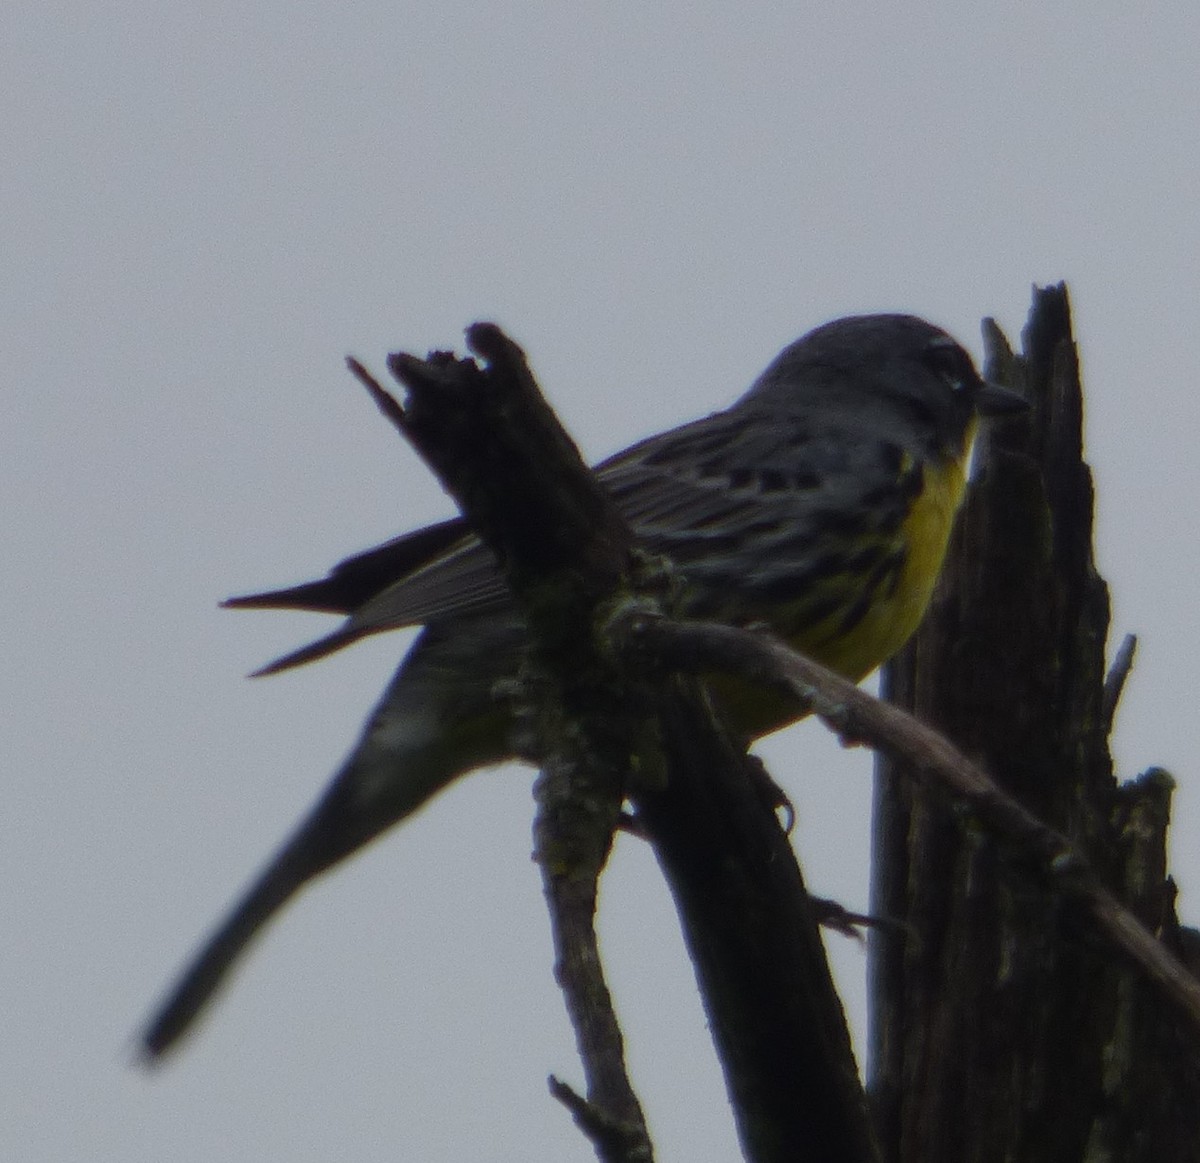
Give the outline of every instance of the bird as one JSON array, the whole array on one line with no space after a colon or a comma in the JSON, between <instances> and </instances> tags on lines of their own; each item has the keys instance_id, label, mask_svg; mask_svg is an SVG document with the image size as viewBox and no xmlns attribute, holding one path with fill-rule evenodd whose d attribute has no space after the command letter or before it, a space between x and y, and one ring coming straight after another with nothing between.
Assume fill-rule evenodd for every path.
<instances>
[{"instance_id":1,"label":"bird","mask_svg":"<svg viewBox=\"0 0 1200 1163\"><path fill-rule=\"evenodd\" d=\"M798 650L857 682L901 648L924 616L967 482L971 451L981 418L1014 414L1027 406L1020 395L982 378L967 351L945 331L911 314L874 314L835 318L787 346L732 406L640 441L595 466L595 471L643 547L668 559L681 581L684 615L736 624L764 624ZM320 581L227 600L232 608L295 608L343 614L344 621L334 632L260 669L268 675L313 661L368 636L411 625L422 628L326 790L186 967L139 1035L141 1056L157 1062L187 1033L261 929L310 882L413 813L460 775L513 758L511 709L496 695L497 685L516 673L526 637L522 619L492 555L460 517L412 532L340 562ZM726 681L713 683L714 703L747 742L795 721L802 711L754 689Z\"/></svg>"}]
</instances>

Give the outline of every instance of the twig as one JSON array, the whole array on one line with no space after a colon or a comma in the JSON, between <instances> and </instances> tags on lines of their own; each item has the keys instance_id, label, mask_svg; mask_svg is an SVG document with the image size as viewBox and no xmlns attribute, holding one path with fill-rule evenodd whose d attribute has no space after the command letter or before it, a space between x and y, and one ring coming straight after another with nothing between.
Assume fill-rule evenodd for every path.
<instances>
[{"instance_id":1,"label":"twig","mask_svg":"<svg viewBox=\"0 0 1200 1163\"><path fill-rule=\"evenodd\" d=\"M551 1095L570 1111L576 1123L592 1143L599 1158L624 1163L649 1163L652 1157L648 1144L637 1134L631 1135L629 1125L614 1120L602 1109L587 1100L567 1084L552 1075L547 1079Z\"/></svg>"},{"instance_id":2,"label":"twig","mask_svg":"<svg viewBox=\"0 0 1200 1163\"><path fill-rule=\"evenodd\" d=\"M1137 647L1137 637L1132 634L1127 634L1122 641L1105 678L1102 699L1102 713L1109 732L1111 732L1119 702L1135 659Z\"/></svg>"},{"instance_id":3,"label":"twig","mask_svg":"<svg viewBox=\"0 0 1200 1163\"><path fill-rule=\"evenodd\" d=\"M631 719L622 697L611 694L611 664L598 662L590 629L596 606L618 582L629 562L633 539L537 389L520 348L493 325L479 323L468 330L469 346L487 360L486 366L437 352L426 361L400 352L389 357L389 368L409 391L403 408L356 360L349 365L390 421L409 439L458 501L473 528L495 553L530 631L531 649L520 689L529 706L524 716L543 773L536 786L535 855L542 873L555 951L555 971L574 1030L587 1082L587 1129L604 1163L645 1163L653 1157L645 1119L625 1068L623 1039L604 975L594 926L598 880L608 855L624 795Z\"/></svg>"},{"instance_id":4,"label":"twig","mask_svg":"<svg viewBox=\"0 0 1200 1163\"><path fill-rule=\"evenodd\" d=\"M719 671L784 688L826 722L848 744L866 744L905 762L960 800L992 834L1011 840L1068 899L1074 901L1090 915L1109 944L1127 955L1187 1017L1200 1033L1200 983L1098 879L1082 855L1067 837L1046 825L1005 793L979 768L940 735L892 705L883 703L831 672L761 632L708 623L655 620L638 615L621 623L619 615L610 626L615 638L633 655L692 673Z\"/></svg>"},{"instance_id":5,"label":"twig","mask_svg":"<svg viewBox=\"0 0 1200 1163\"><path fill-rule=\"evenodd\" d=\"M863 936L859 929L874 929L895 931L915 935L913 928L906 922L887 917L853 912L838 902L829 898L818 897L810 894L809 898L817 923L822 927L862 942Z\"/></svg>"},{"instance_id":6,"label":"twig","mask_svg":"<svg viewBox=\"0 0 1200 1163\"><path fill-rule=\"evenodd\" d=\"M494 327L481 324L467 335L488 366L438 353L424 361L404 354L390 356L389 367L410 392L402 409L352 365L389 417L414 444L458 502L468 522L495 554L529 631L534 755L542 768L536 845L555 933L557 965L587 1076L587 1102L615 1123L639 1128L650 1151L640 1107L625 1073L620 1033L602 977L592 929L596 885L626 789L633 799L677 904L726 1080L746 1159L761 1163L805 1157L836 1163L864 1163L879 1157L846 1026L795 858L743 748L732 745L696 686L667 675L639 683L597 640L601 613L625 598L641 573L631 533L540 395L519 348ZM638 787L623 788L624 775L641 771Z\"/></svg>"}]
</instances>

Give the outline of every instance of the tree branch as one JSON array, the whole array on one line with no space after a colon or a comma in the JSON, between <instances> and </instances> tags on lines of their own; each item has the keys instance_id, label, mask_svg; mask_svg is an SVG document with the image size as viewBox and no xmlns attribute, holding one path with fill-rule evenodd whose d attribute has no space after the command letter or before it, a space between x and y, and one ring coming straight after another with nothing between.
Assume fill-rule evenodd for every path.
<instances>
[{"instance_id":1,"label":"tree branch","mask_svg":"<svg viewBox=\"0 0 1200 1163\"><path fill-rule=\"evenodd\" d=\"M713 623L675 622L638 616L613 622L612 631L626 656L639 656L656 666L670 666L695 674L718 672L737 675L753 683L780 688L817 715L848 745L866 745L905 763L904 773L930 778L993 837L1010 842L1010 860L1032 870L1088 916L1106 943L1133 961L1194 1027L1200 1038L1200 981L1104 886L1078 847L1065 835L1045 824L1008 794L942 736L899 708L881 701L767 634Z\"/></svg>"},{"instance_id":2,"label":"tree branch","mask_svg":"<svg viewBox=\"0 0 1200 1163\"><path fill-rule=\"evenodd\" d=\"M1160 778L1118 783L1107 739L1125 664L1120 657L1105 680L1109 598L1092 556L1094 485L1083 455L1083 390L1065 286L1036 288L1019 355L991 320L984 323L988 378L1021 390L1032 406L1023 416L984 431L973 477L928 614L914 639L884 670L886 696L948 739L1049 830L1042 845L984 843L937 790L888 755L877 762L872 911L903 920L916 939L875 931L870 939L872 1097L888 1157L898 1163L962 1163L963 1159L1018 1158L1027 1163L1102 1157L1144 1163L1193 1156L1200 1075L1195 983L1168 954L1183 948L1165 869L1168 789ZM1035 852L1038 876L1012 875ZM1055 859L1056 834L1071 841Z\"/></svg>"},{"instance_id":3,"label":"tree branch","mask_svg":"<svg viewBox=\"0 0 1200 1163\"><path fill-rule=\"evenodd\" d=\"M574 1028L587 1082L588 1129L603 1125L604 1135L589 1133L603 1163L646 1163L653 1155L645 1120L625 1067L623 1041L599 957L594 922L598 878L606 860L624 796L624 775L629 753L621 733L631 717L591 657L589 625L594 606L614 588L630 562L631 539L536 388L520 349L491 325L477 325L467 332L472 348L489 359L486 367L439 352L425 361L403 353L390 357L388 366L409 391L404 408L356 362L350 365L384 412L430 464L502 564L531 627L534 652L519 691L524 727L543 772L536 786L535 856L542 872L555 952L555 972Z\"/></svg>"},{"instance_id":4,"label":"tree branch","mask_svg":"<svg viewBox=\"0 0 1200 1163\"><path fill-rule=\"evenodd\" d=\"M1133 666L1137 651L1137 637L1132 634L1126 634L1105 677L1103 690L1102 713L1109 732L1113 729L1116 713L1125 685Z\"/></svg>"},{"instance_id":5,"label":"tree branch","mask_svg":"<svg viewBox=\"0 0 1200 1163\"><path fill-rule=\"evenodd\" d=\"M629 1133L592 1137L602 1159L649 1158L644 1119L624 1071L620 1034L596 954L592 927L596 888L625 792L632 795L676 899L726 1078L744 1150L753 1163L788 1163L802 1157L841 1163L868 1163L878 1157L844 1021L793 853L763 795L760 768L718 728L696 684L661 674L633 682L594 633L612 609L633 598L640 609L655 600L663 579L642 568L628 530L539 395L520 350L491 324L471 327L467 340L487 366L437 353L425 361L400 353L388 365L410 392L403 409L360 368L352 365L386 413L425 457L499 561L529 628L531 647L525 691L534 755L542 767L535 841L555 933L557 965L587 1076L588 1119ZM638 785L625 787L629 771L639 772Z\"/></svg>"},{"instance_id":6,"label":"tree branch","mask_svg":"<svg viewBox=\"0 0 1200 1163\"><path fill-rule=\"evenodd\" d=\"M879 1155L842 1008L831 977L816 917L791 845L776 816L771 789L765 785L759 762L729 740L697 694L696 680L677 679L656 693L668 774L662 785L633 789L637 817L651 841L673 895L699 984L747 1159L780 1163L807 1158L825 1163L868 1163Z\"/></svg>"}]
</instances>

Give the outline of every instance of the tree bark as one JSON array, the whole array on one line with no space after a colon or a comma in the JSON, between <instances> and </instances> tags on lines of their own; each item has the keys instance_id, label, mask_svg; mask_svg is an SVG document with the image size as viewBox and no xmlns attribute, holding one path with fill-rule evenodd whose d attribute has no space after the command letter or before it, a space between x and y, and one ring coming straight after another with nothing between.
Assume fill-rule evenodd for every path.
<instances>
[{"instance_id":1,"label":"tree bark","mask_svg":"<svg viewBox=\"0 0 1200 1163\"><path fill-rule=\"evenodd\" d=\"M882 758L878 764L874 836L873 913L903 922L871 932L871 1093L885 1157L898 1163L943 1163L1198 1160L1196 1112L1200 1107L1200 1061L1194 1036L1138 973L1088 936L1060 894L1013 851L974 827L940 797ZM1092 557L1093 481L1082 456L1082 392L1065 287L1037 290L1021 356L1014 356L994 324L985 324L990 377L1024 391L1034 404L1029 416L999 427L977 457L979 468L928 617L918 635L885 672L887 696L945 735L1042 821L1067 835L1110 889L1177 952L1184 948L1164 867L1170 779L1158 771L1119 786L1108 747L1115 690L1104 683L1109 597Z\"/></svg>"},{"instance_id":2,"label":"tree bark","mask_svg":"<svg viewBox=\"0 0 1200 1163\"><path fill-rule=\"evenodd\" d=\"M536 845L556 937L556 970L566 995L589 1085L585 1100L555 1079L551 1088L572 1110L603 1161L650 1159L650 1146L639 1104L624 1070L620 1032L600 968L592 926L597 884L623 797L629 794L673 892L723 1067L743 1149L752 1163L869 1163L878 1158L845 1023L794 854L763 791L761 771L716 723L695 680L621 665L604 632L620 606L659 610L663 580L643 565L615 506L588 471L538 391L520 350L493 325L475 325L467 338L486 366L446 356L392 355L388 365L410 392L402 408L357 364L351 365L390 419L409 437L461 506L473 528L495 553L529 629L529 670L519 698L528 703L528 754L542 765Z\"/></svg>"}]
</instances>

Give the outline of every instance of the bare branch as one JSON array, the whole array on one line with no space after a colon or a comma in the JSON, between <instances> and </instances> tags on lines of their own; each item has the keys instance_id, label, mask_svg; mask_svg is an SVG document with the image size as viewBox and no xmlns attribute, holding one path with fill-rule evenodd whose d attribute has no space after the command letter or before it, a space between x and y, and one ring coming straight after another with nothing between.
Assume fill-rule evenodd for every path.
<instances>
[{"instance_id":1,"label":"bare branch","mask_svg":"<svg viewBox=\"0 0 1200 1163\"><path fill-rule=\"evenodd\" d=\"M848 744L864 744L901 760L942 787L995 837L1005 839L1065 897L1087 912L1106 941L1137 964L1168 1000L1178 1007L1200 1033L1200 983L1099 880L1078 848L1064 835L1045 824L995 784L988 775L940 735L900 709L881 701L764 633L715 624L647 619L639 616L624 624L615 619L612 633L627 642L626 649L650 658L655 664L674 666L693 674L720 671L786 689L801 705L811 709Z\"/></svg>"},{"instance_id":2,"label":"bare branch","mask_svg":"<svg viewBox=\"0 0 1200 1163\"><path fill-rule=\"evenodd\" d=\"M627 1125L614 1122L604 1110L586 1100L567 1084L552 1075L547 1079L551 1094L571 1112L576 1123L592 1143L599 1158L609 1163L647 1163L652 1157L648 1145L638 1136L631 1136Z\"/></svg>"},{"instance_id":3,"label":"bare branch","mask_svg":"<svg viewBox=\"0 0 1200 1163\"><path fill-rule=\"evenodd\" d=\"M631 537L538 392L520 349L493 326L480 324L467 332L472 347L490 361L486 367L439 352L425 360L401 353L391 356L388 365L409 391L404 408L357 365L350 365L384 412L419 451L459 501L471 524L496 554L530 625L533 648L521 692L541 774L536 790L535 854L542 872L555 949L555 970L574 1029L588 1085L587 1128L604 1163L652 1159L652 1150L642 1110L626 1073L622 1036L603 973L594 925L598 878L606 860L624 796L631 716L594 657L590 631L593 608L617 583L629 563Z\"/></svg>"},{"instance_id":4,"label":"bare branch","mask_svg":"<svg viewBox=\"0 0 1200 1163\"><path fill-rule=\"evenodd\" d=\"M864 1163L879 1158L845 1023L794 855L776 819L759 767L718 726L697 686L664 674L637 680L597 640L603 613L626 600L643 572L624 523L538 393L519 348L494 327L479 324L468 332L472 347L489 361L486 367L438 353L425 361L403 354L390 357L389 368L410 390L404 407L381 404L456 497L468 521L495 553L529 629L531 647L527 698L541 778L536 843L555 933L557 968L573 1020L588 1082L587 1101L608 1125L645 1129L642 1114L624 1071L620 1036L594 945L595 886L627 791L675 896L723 1067L743 1148L753 1163L816 1157L834 1163ZM639 785L624 787L630 770L639 771ZM378 384L363 380L379 401Z\"/></svg>"},{"instance_id":5,"label":"bare branch","mask_svg":"<svg viewBox=\"0 0 1200 1163\"><path fill-rule=\"evenodd\" d=\"M1135 660L1137 648L1137 639L1135 635L1127 634L1120 645L1105 679L1102 702L1102 713L1109 732L1113 729L1116 711L1127 680Z\"/></svg>"}]
</instances>

